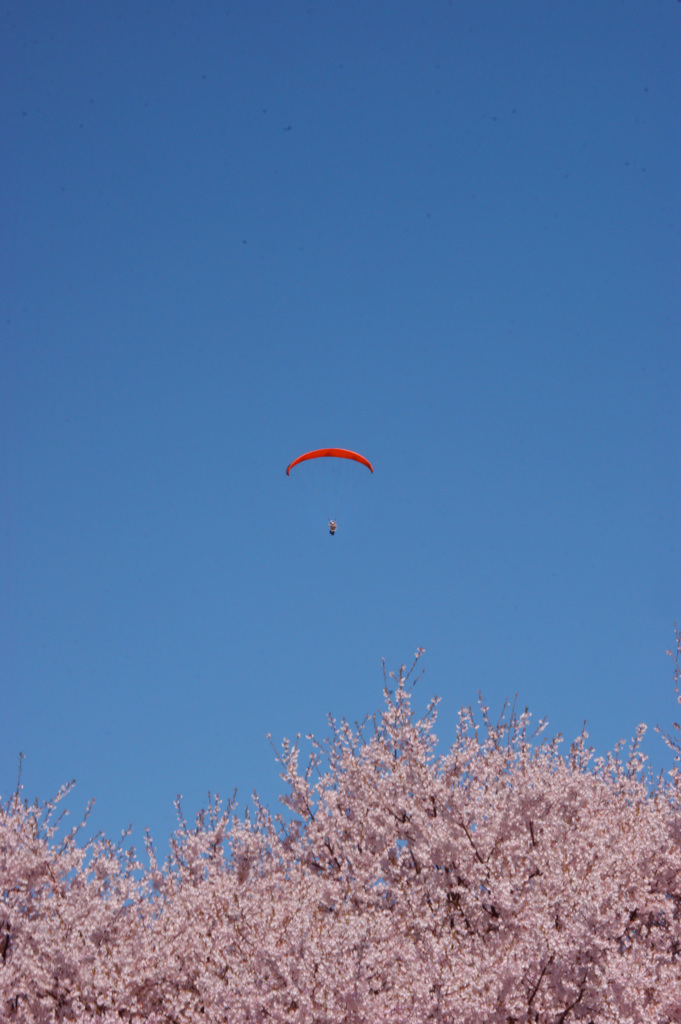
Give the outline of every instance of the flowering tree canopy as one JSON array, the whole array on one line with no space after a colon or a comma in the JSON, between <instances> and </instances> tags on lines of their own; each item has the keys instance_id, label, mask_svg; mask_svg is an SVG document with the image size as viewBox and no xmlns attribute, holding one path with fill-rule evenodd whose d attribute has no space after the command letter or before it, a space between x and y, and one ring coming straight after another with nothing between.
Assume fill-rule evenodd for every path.
<instances>
[{"instance_id":1,"label":"flowering tree canopy","mask_svg":"<svg viewBox=\"0 0 681 1024\"><path fill-rule=\"evenodd\" d=\"M23 803L19 789L0 809L0 1016L3 1021L112 1023L291 1022L303 1024L479 1024L559 1024L665 1024L681 1021L681 826L678 761L666 778L650 779L640 747L643 726L629 749L596 759L581 735L563 755L558 742L531 731L529 715L510 712L494 724L483 704L479 725L470 710L462 710L457 734L446 752L437 753L434 700L421 720L413 712L408 677L401 671L380 715L359 726L332 722L330 739L313 745L304 767L298 743L285 743L279 757L287 814L275 818L259 803L250 817L215 799L190 827L180 814L168 861L160 867L149 839L144 867L133 853L102 838L80 843L80 825L60 840L55 822L61 794L43 808Z\"/></svg>"}]
</instances>

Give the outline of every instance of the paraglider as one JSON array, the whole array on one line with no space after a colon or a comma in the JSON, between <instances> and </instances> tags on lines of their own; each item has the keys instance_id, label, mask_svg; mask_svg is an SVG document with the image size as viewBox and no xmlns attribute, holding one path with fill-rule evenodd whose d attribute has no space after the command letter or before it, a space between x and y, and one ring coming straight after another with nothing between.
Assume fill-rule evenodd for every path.
<instances>
[{"instance_id":1,"label":"paraglider","mask_svg":"<svg viewBox=\"0 0 681 1024\"><path fill-rule=\"evenodd\" d=\"M303 461L320 457L335 457L348 459L356 461L366 466L373 474L373 468L370 462L363 455L349 450L338 448L326 448L312 451L301 455L292 462L286 469L286 475L289 475L292 468Z\"/></svg>"},{"instance_id":2,"label":"paraglider","mask_svg":"<svg viewBox=\"0 0 681 1024\"><path fill-rule=\"evenodd\" d=\"M286 469L286 476L290 475L290 472L293 467L305 461L322 457L328 457L345 459L355 461L367 467L373 475L373 467L366 457L356 452L340 448L325 448L304 453L292 461ZM329 532L331 536L334 536L337 529L337 521L333 518L329 520Z\"/></svg>"}]
</instances>

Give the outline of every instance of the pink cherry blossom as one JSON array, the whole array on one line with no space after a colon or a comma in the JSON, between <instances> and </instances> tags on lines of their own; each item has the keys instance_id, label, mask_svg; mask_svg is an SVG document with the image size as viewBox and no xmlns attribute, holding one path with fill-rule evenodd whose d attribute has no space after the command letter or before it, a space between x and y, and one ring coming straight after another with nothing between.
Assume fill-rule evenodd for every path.
<instances>
[{"instance_id":1,"label":"pink cherry blossom","mask_svg":"<svg viewBox=\"0 0 681 1024\"><path fill-rule=\"evenodd\" d=\"M250 817L216 799L189 825L180 809L168 861L160 866L149 838L143 865L133 851L101 837L82 843L80 825L60 839L56 816L68 786L43 808L22 803L19 789L0 809L0 1019L24 1024L140 1022L186 1024L264 1022L306 1024L530 1024L666 1024L681 1021L681 825L678 764L666 778L651 779L642 750L643 726L629 747L597 759L583 734L563 754L559 738L544 739L544 724L532 731L529 713L509 711L495 722L482 702L478 722L470 709L461 709L457 734L444 752L435 740L436 699L421 719L414 714L407 674L399 672L381 713L360 726L330 720L331 738L311 744L304 765L299 740L284 743L278 756L286 812L276 817L258 803Z\"/></svg>"}]
</instances>

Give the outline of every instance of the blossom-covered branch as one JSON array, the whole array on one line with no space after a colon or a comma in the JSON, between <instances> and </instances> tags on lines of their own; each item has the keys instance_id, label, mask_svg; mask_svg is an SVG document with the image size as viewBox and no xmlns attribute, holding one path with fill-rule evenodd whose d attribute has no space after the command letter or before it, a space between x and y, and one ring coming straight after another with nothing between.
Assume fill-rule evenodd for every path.
<instances>
[{"instance_id":1,"label":"blossom-covered branch","mask_svg":"<svg viewBox=\"0 0 681 1024\"><path fill-rule=\"evenodd\" d=\"M215 801L190 826L181 814L167 863L160 867L150 839L144 868L133 853L100 837L80 845L78 827L58 842L54 820L65 791L43 808L26 805L17 791L0 809L0 1016L6 1021L200 1024L206 1021L377 1024L569 1023L666 1024L681 1020L681 838L678 772L653 781L647 771L639 734L627 754L595 758L584 733L563 756L559 739L543 739L543 726L533 733L529 713L511 710L495 723L481 702L482 727L465 708L451 747L439 754L435 733L437 700L417 719L412 707L412 686L403 670L386 680L384 710L362 727L331 721L330 739L313 743L309 762L301 768L299 743L285 743L278 756L288 814L276 818L256 802L255 815L238 817L234 804Z\"/></svg>"}]
</instances>

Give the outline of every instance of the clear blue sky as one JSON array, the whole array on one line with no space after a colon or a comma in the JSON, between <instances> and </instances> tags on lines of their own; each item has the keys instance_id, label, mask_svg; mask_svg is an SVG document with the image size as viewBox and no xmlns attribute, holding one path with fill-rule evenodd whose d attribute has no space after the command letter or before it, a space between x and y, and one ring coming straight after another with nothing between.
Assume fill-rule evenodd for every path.
<instances>
[{"instance_id":1,"label":"clear blue sky","mask_svg":"<svg viewBox=\"0 0 681 1024\"><path fill-rule=\"evenodd\" d=\"M326 732L326 712L354 720L382 705L381 657L394 669L421 645L427 649L416 705L441 695L440 736L448 739L460 708L482 691L495 714L509 694L571 740L584 720L600 753L641 722L668 725L677 712L667 649L681 615L679 354L680 330L681 4L670 0L576 0L570 4L465 0L204 3L128 0L116 3L1 2L4 222L1 327L2 644L0 794L14 788L19 750L24 751L26 796L44 798L75 776L74 811L96 796L93 824L113 836L132 821L138 843L146 825L162 847L173 826L177 792L192 816L209 790L246 799L254 788L273 806L280 786L267 738ZM374 476L355 464L306 463L287 479L284 467L302 451L329 445L358 449L374 462ZM326 529L331 513L340 519L335 538Z\"/></svg>"}]
</instances>

